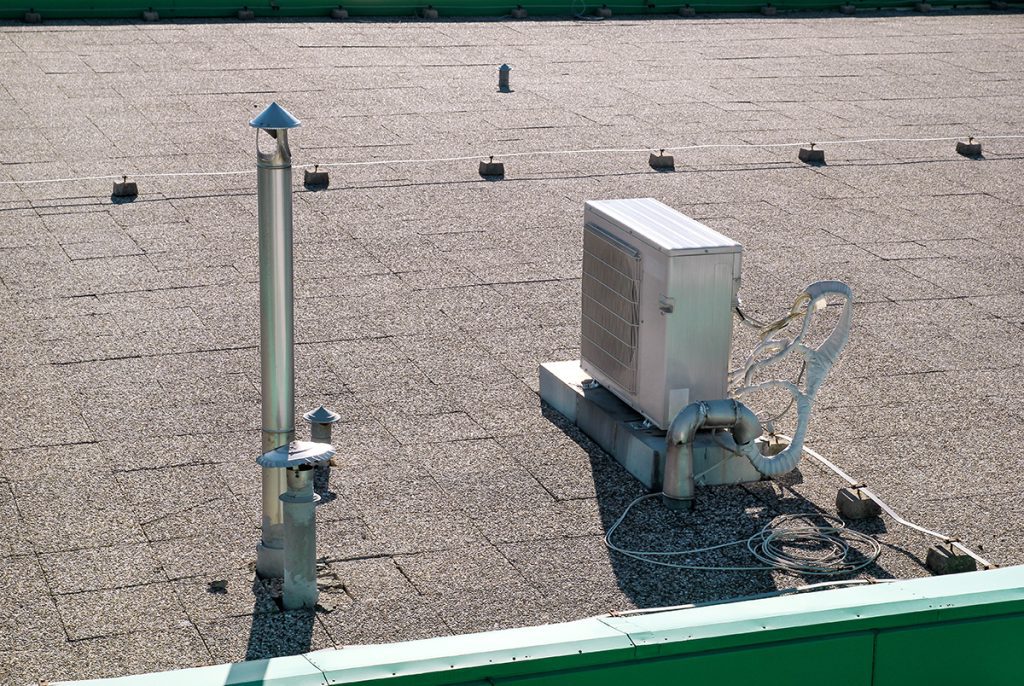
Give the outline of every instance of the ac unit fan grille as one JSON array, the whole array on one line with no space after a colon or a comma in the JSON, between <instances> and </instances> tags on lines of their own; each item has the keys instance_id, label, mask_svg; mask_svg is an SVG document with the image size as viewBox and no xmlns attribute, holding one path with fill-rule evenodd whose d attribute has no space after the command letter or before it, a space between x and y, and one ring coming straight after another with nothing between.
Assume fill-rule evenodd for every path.
<instances>
[{"instance_id":1,"label":"ac unit fan grille","mask_svg":"<svg viewBox=\"0 0 1024 686\"><path fill-rule=\"evenodd\" d=\"M638 341L640 321L640 303L641 257L638 251L599 228L587 225L584 230L583 253L581 356L630 393L636 391Z\"/></svg>"}]
</instances>

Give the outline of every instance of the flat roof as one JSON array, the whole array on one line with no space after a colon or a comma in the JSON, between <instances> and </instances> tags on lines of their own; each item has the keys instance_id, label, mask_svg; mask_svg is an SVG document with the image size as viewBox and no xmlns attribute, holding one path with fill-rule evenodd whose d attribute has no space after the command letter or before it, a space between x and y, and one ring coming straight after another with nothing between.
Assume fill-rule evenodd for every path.
<instances>
[{"instance_id":1,"label":"flat roof","mask_svg":"<svg viewBox=\"0 0 1024 686\"><path fill-rule=\"evenodd\" d=\"M2 311L0 449L0 683L18 683L128 674L370 643L569 620L614 610L718 600L806 582L777 572L713 572L656 568L607 551L602 535L643 488L594 443L539 403L537 365L578 357L583 205L585 201L649 196L744 244L743 301L750 314L765 321L785 313L802 286L821 278L847 281L856 296L852 339L819 393L807 441L916 522L958 537L998 564L1022 563L1024 501L1020 498L1024 301L1020 228L1024 141L984 135L1022 133L1024 19L1019 13L927 14L503 22L225 22L1 24L0 304ZM295 164L296 415L324 404L342 416L333 433L338 456L317 514L323 612L280 612L273 585L253 580L260 521L258 300L254 135L247 122L275 99L304 123L289 136ZM797 472L773 482L698 491L698 510L682 515L645 500L620 528L621 543L654 549L715 544L747 537L780 513L833 509L839 480L806 459ZM885 549L871 576L920 577L928 540L885 518L855 526L878 537ZM677 151L675 173L651 171L645 153L600 152L512 157L515 152L661 147L712 143L754 146ZM303 188L302 169L334 162L381 162L333 167L327 191ZM796 147L761 147L795 141L819 142L826 166L799 163ZM111 177L125 174L140 185L135 202L111 201ZM971 135L983 141L984 159L960 157L950 139ZM505 161L504 181L481 180L477 158ZM512 64L512 93L497 92L497 66ZM750 561L727 550L700 559L724 564ZM737 328L736 350L747 352L755 338Z\"/></svg>"}]
</instances>

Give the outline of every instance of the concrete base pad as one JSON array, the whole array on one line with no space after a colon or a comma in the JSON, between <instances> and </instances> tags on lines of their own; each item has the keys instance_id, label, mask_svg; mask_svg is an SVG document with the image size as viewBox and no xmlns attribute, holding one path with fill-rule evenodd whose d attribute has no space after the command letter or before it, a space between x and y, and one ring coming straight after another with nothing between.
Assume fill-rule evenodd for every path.
<instances>
[{"instance_id":1,"label":"concrete base pad","mask_svg":"<svg viewBox=\"0 0 1024 686\"><path fill-rule=\"evenodd\" d=\"M542 364L539 369L541 398L578 427L613 457L631 474L651 490L661 490L664 458L666 449L665 431L645 424L644 418L607 389L593 382L582 369L578 360ZM725 451L715 443L710 432L698 432L694 442L694 472L696 485L716 485L754 482L763 478L745 458Z\"/></svg>"},{"instance_id":2,"label":"concrete base pad","mask_svg":"<svg viewBox=\"0 0 1024 686\"><path fill-rule=\"evenodd\" d=\"M847 519L861 519L881 516L881 508L875 501L865 495L860 489L848 488L840 488L837 494L836 507L840 514Z\"/></svg>"},{"instance_id":3,"label":"concrete base pad","mask_svg":"<svg viewBox=\"0 0 1024 686\"><path fill-rule=\"evenodd\" d=\"M960 554L946 547L937 545L929 547L926 559L926 565L934 574L939 575L977 571L977 563L975 559L965 554Z\"/></svg>"}]
</instances>

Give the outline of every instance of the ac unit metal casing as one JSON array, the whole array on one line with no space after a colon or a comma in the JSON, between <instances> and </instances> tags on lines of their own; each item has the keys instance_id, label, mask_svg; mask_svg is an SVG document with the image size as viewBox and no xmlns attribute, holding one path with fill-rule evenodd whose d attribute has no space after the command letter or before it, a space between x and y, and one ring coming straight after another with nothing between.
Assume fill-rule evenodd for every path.
<instances>
[{"instance_id":1,"label":"ac unit metal casing","mask_svg":"<svg viewBox=\"0 0 1024 686\"><path fill-rule=\"evenodd\" d=\"M666 429L679 411L692 401L726 398L732 331L732 311L740 283L742 245L652 198L586 202L584 213L581 362L584 371L661 429Z\"/></svg>"}]
</instances>

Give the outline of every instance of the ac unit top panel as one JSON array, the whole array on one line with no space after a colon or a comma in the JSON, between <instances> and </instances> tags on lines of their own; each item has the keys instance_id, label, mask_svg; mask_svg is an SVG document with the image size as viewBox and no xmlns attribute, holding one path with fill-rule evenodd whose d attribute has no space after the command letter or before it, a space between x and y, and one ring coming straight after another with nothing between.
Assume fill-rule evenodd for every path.
<instances>
[{"instance_id":1,"label":"ac unit top panel","mask_svg":"<svg viewBox=\"0 0 1024 686\"><path fill-rule=\"evenodd\" d=\"M671 256L693 254L730 253L742 251L742 245L699 222L652 198L586 201L584 221L590 224L596 216L615 225L661 252Z\"/></svg>"}]
</instances>

